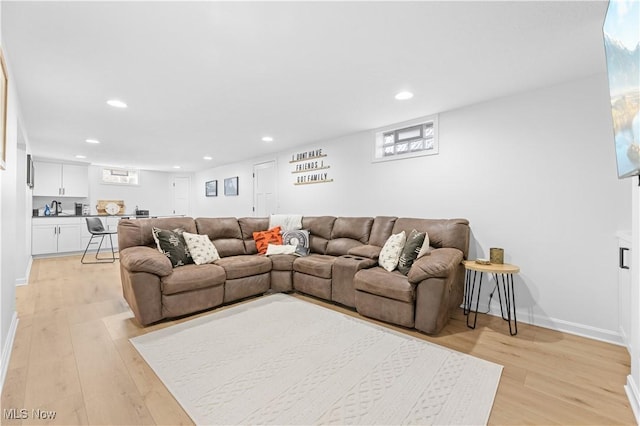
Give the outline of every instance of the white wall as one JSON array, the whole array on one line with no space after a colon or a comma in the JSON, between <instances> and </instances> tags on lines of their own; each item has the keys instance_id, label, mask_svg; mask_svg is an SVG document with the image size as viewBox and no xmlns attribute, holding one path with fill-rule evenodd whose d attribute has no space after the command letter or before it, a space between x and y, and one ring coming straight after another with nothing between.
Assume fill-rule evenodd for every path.
<instances>
[{"instance_id":1,"label":"white wall","mask_svg":"<svg viewBox=\"0 0 640 426\"><path fill-rule=\"evenodd\" d=\"M30 256L25 245L15 241L31 239L27 224L28 220L26 180L23 186L20 181L22 175L20 163L22 157L18 151L19 106L12 78L10 57L5 50L4 54L8 75L8 97L6 131L6 169L0 172L0 352L0 387L3 383L10 358L11 348L17 325L17 320L15 296L15 286L19 277L23 277L29 272L24 270L29 263ZM25 140L21 142L22 153L28 151L28 143L25 136ZM1 2L0 4L0 23L1 21Z\"/></svg>"},{"instance_id":2,"label":"white wall","mask_svg":"<svg viewBox=\"0 0 640 426\"><path fill-rule=\"evenodd\" d=\"M139 185L133 186L105 184L101 182L103 166L89 166L89 191L90 197L88 202L90 206L92 214L96 214L96 205L98 200L116 199L124 201L126 213L133 213L137 205L141 209L149 210L151 215L169 215L173 213L173 180L176 174L163 172L140 170Z\"/></svg>"},{"instance_id":3,"label":"white wall","mask_svg":"<svg viewBox=\"0 0 640 426\"><path fill-rule=\"evenodd\" d=\"M14 249L16 253L21 253L15 258L16 272L16 284L24 284L28 283L31 261L31 220L30 220L32 208L32 190L26 186L27 170L26 156L29 151L24 134L18 121L17 131L16 186L16 203L15 205L16 217L15 227L18 231Z\"/></svg>"},{"instance_id":4,"label":"white wall","mask_svg":"<svg viewBox=\"0 0 640 426\"><path fill-rule=\"evenodd\" d=\"M192 216L197 217L240 217L253 216L253 165L271 160L273 157L259 158L203 171L196 173L192 182L192 189L194 204ZM238 196L224 196L224 179L238 176ZM218 180L217 197L205 197L205 181Z\"/></svg>"},{"instance_id":5,"label":"white wall","mask_svg":"<svg viewBox=\"0 0 640 426\"><path fill-rule=\"evenodd\" d=\"M519 320L607 340L618 342L617 261L616 230L630 230L630 210L629 182L617 180L606 75L598 75L590 78L442 113L439 117L440 155L379 163L370 162L374 130L283 152L278 155L279 211L316 215L322 214L358 216L390 215L435 218L464 217L470 219L472 234L470 258L488 257L489 247L504 247L505 261L518 264L522 270L515 283ZM295 186L290 161L293 152L317 148L324 149L332 183ZM197 214L202 216L251 215L252 198L248 195L234 204L228 198L204 199L203 190L196 193ZM263 160L257 159L198 173L195 185L203 188L205 179L250 174L252 165ZM481 303L486 304L492 283L484 288Z\"/></svg>"}]
</instances>

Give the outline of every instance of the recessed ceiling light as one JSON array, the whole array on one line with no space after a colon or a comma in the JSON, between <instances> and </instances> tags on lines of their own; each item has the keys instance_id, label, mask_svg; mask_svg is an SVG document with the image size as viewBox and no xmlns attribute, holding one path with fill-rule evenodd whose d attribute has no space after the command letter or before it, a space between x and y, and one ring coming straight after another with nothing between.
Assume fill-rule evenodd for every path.
<instances>
[{"instance_id":1,"label":"recessed ceiling light","mask_svg":"<svg viewBox=\"0 0 640 426\"><path fill-rule=\"evenodd\" d=\"M113 107L120 108L127 108L127 104L124 102L116 99L112 99L107 101L107 104Z\"/></svg>"},{"instance_id":2,"label":"recessed ceiling light","mask_svg":"<svg viewBox=\"0 0 640 426\"><path fill-rule=\"evenodd\" d=\"M410 99L414 96L413 93L407 91L403 91L396 94L395 97L396 100L405 100Z\"/></svg>"},{"instance_id":3,"label":"recessed ceiling light","mask_svg":"<svg viewBox=\"0 0 640 426\"><path fill-rule=\"evenodd\" d=\"M206 160L212 160L212 157L210 156L204 156L203 159Z\"/></svg>"},{"instance_id":4,"label":"recessed ceiling light","mask_svg":"<svg viewBox=\"0 0 640 426\"><path fill-rule=\"evenodd\" d=\"M172 167L175 169L179 169L182 167L178 165L176 165Z\"/></svg>"},{"instance_id":5,"label":"recessed ceiling light","mask_svg":"<svg viewBox=\"0 0 640 426\"><path fill-rule=\"evenodd\" d=\"M85 159L87 157L84 155L76 155L75 158L81 159Z\"/></svg>"},{"instance_id":6,"label":"recessed ceiling light","mask_svg":"<svg viewBox=\"0 0 640 426\"><path fill-rule=\"evenodd\" d=\"M273 137L268 136L264 136L263 138L262 136L262 141L267 142L271 142L273 141Z\"/></svg>"},{"instance_id":7,"label":"recessed ceiling light","mask_svg":"<svg viewBox=\"0 0 640 426\"><path fill-rule=\"evenodd\" d=\"M85 140L87 143L94 144L99 144L100 142L99 140L93 139L87 139Z\"/></svg>"}]
</instances>

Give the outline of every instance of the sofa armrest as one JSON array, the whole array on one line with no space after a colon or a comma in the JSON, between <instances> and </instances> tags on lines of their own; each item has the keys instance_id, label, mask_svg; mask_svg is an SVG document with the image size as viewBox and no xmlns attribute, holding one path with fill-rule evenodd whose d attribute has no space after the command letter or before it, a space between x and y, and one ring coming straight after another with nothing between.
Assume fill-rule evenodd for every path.
<instances>
[{"instance_id":1,"label":"sofa armrest","mask_svg":"<svg viewBox=\"0 0 640 426\"><path fill-rule=\"evenodd\" d=\"M379 256L380 252L382 248L374 245L361 245L363 246L354 247L348 250L348 255L363 257L372 259L377 260Z\"/></svg>"},{"instance_id":2,"label":"sofa armrest","mask_svg":"<svg viewBox=\"0 0 640 426\"><path fill-rule=\"evenodd\" d=\"M161 276L166 276L172 273L173 269L171 262L167 257L156 249L145 246L133 246L120 251L120 265L130 272L145 272Z\"/></svg>"},{"instance_id":3,"label":"sofa armrest","mask_svg":"<svg viewBox=\"0 0 640 426\"><path fill-rule=\"evenodd\" d=\"M410 283L417 284L426 279L431 278L446 278L454 271L455 267L461 263L463 259L463 254L460 250L453 248L440 248L431 250L429 255L425 255L414 262L408 274L408 280Z\"/></svg>"}]
</instances>

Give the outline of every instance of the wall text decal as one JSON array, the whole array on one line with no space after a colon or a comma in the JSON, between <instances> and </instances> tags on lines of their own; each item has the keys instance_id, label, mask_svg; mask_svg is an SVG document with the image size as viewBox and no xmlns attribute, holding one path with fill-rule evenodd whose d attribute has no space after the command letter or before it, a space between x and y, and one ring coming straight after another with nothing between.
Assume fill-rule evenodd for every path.
<instances>
[{"instance_id":1,"label":"wall text decal","mask_svg":"<svg viewBox=\"0 0 640 426\"><path fill-rule=\"evenodd\" d=\"M290 172L297 175L293 185L300 185L320 183L326 183L334 181L329 176L328 172L321 171L331 168L328 164L325 164L325 158L328 154L324 154L322 149L315 149L317 150L312 150L300 152L293 154L289 163L294 164L294 169Z\"/></svg>"}]
</instances>

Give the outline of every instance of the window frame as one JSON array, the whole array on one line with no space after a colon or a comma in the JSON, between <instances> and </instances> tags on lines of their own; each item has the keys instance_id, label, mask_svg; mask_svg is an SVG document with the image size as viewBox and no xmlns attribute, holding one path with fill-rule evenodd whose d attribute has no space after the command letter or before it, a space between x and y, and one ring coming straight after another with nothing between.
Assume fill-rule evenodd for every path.
<instances>
[{"instance_id":1,"label":"window frame","mask_svg":"<svg viewBox=\"0 0 640 426\"><path fill-rule=\"evenodd\" d=\"M375 130L372 157L372 162L380 162L391 161L424 156L437 155L439 152L438 129L438 114L392 125L381 128ZM426 145L433 145L429 148L411 149L411 144L419 141ZM425 133L426 126L430 124L433 129L433 136L429 137ZM406 146L406 151L399 152L397 148ZM393 147L393 152L389 153L388 148ZM389 139L391 136L394 138L390 143ZM409 136L402 136L408 132ZM414 133L418 131L417 135Z\"/></svg>"},{"instance_id":2,"label":"window frame","mask_svg":"<svg viewBox=\"0 0 640 426\"><path fill-rule=\"evenodd\" d=\"M110 185L135 186L140 186L140 171L136 169L130 169L114 167L102 167L101 178L101 184ZM112 176L125 176L129 177L133 173L136 177L136 183L122 182L115 182L105 181L105 171L109 171ZM126 175L117 175L112 172L126 173Z\"/></svg>"}]
</instances>

